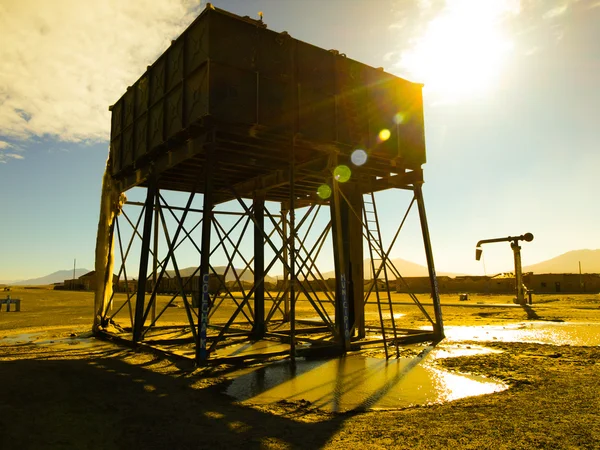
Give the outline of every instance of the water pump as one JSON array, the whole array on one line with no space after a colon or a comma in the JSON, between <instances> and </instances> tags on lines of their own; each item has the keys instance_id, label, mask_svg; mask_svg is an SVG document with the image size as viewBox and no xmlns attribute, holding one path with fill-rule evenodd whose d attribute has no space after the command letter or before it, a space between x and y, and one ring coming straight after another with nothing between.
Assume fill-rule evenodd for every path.
<instances>
[{"instance_id":1,"label":"water pump","mask_svg":"<svg viewBox=\"0 0 600 450\"><path fill-rule=\"evenodd\" d=\"M516 294L515 303L522 305L527 304L525 297L525 291L527 290L523 283L521 259L519 241L531 242L534 238L533 233L526 233L520 236L511 236L500 238L481 240L476 244L476 260L480 260L482 252L481 244L501 242L510 242L511 248L514 254L515 274L515 284Z\"/></svg>"}]
</instances>

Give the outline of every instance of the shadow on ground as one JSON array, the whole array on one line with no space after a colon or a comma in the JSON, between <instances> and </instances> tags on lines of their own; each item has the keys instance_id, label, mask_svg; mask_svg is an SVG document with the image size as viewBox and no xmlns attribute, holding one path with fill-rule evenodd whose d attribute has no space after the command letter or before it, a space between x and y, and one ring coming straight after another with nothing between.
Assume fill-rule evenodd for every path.
<instances>
[{"instance_id":1,"label":"shadow on ground","mask_svg":"<svg viewBox=\"0 0 600 450\"><path fill-rule=\"evenodd\" d=\"M143 367L162 362L155 360L139 364L131 364L117 356L118 351L108 351L87 359L46 359L49 355L43 352L28 360L2 361L1 366L4 392L0 398L0 448L79 448L151 449L166 448L320 448L335 433L344 418L332 416L326 421L308 423L266 413L236 404L213 388L198 389L192 385L199 377L186 377L185 372L164 374ZM10 350L3 355L10 359Z\"/></svg>"}]
</instances>

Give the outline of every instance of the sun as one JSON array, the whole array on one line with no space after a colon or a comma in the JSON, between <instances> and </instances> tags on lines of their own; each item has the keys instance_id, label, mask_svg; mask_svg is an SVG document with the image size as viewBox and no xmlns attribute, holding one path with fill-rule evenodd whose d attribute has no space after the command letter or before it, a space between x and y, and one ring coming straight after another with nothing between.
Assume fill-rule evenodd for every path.
<instances>
[{"instance_id":1,"label":"sun","mask_svg":"<svg viewBox=\"0 0 600 450\"><path fill-rule=\"evenodd\" d=\"M432 94L436 99L449 102L484 95L492 91L497 85L513 45L505 29L504 25L507 15L515 12L513 3L507 0L502 1L486 0L448 0L445 8L427 24L422 35L415 39L411 48L402 53L399 65L410 72L412 78L425 84L425 91Z\"/></svg>"}]
</instances>

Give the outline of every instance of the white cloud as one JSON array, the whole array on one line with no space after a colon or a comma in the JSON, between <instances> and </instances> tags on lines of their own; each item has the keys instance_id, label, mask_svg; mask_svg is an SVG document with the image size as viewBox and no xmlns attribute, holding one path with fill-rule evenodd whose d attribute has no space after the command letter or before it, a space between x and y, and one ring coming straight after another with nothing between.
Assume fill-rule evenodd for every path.
<instances>
[{"instance_id":1,"label":"white cloud","mask_svg":"<svg viewBox=\"0 0 600 450\"><path fill-rule=\"evenodd\" d=\"M18 153L13 152L16 150L18 151L19 149L11 146L8 144L10 146L6 147L1 147L1 144L7 144L7 143L0 141L0 163L7 163L8 161L12 159L16 159L20 160L24 159L24 156ZM11 152L6 152L7 148L11 148Z\"/></svg>"},{"instance_id":2,"label":"white cloud","mask_svg":"<svg viewBox=\"0 0 600 450\"><path fill-rule=\"evenodd\" d=\"M21 152L23 150L22 147L17 144L13 144L2 140L0 140L0 163L4 164L8 162L9 160L14 159L20 160L24 159L24 156L17 152Z\"/></svg>"},{"instance_id":3,"label":"white cloud","mask_svg":"<svg viewBox=\"0 0 600 450\"><path fill-rule=\"evenodd\" d=\"M543 16L546 19L551 19L559 16L563 14L567 11L568 6L569 5L565 4L553 8L547 11Z\"/></svg>"},{"instance_id":4,"label":"white cloud","mask_svg":"<svg viewBox=\"0 0 600 450\"><path fill-rule=\"evenodd\" d=\"M3 32L0 53L0 134L11 138L26 139L32 136L52 136L65 141L102 140L109 137L109 114L108 109L143 72L168 46L171 40L180 34L199 12L200 0L138 0L134 1L104 0L100 1L66 0L39 1L33 0L0 3L0 28ZM17 153L0 155L0 158L21 158ZM7 148L4 142L0 140L0 148Z\"/></svg>"}]
</instances>

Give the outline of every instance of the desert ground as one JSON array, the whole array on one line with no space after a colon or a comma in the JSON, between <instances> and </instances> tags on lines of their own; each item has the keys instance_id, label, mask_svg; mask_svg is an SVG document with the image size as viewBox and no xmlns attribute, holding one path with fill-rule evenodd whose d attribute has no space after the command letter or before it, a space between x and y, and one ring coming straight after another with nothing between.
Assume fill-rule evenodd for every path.
<instances>
[{"instance_id":1,"label":"desert ground","mask_svg":"<svg viewBox=\"0 0 600 450\"><path fill-rule=\"evenodd\" d=\"M336 413L325 411L306 401L285 401L256 405L230 397L225 391L240 367L224 365L199 368L187 363L93 339L91 333L93 293L19 287L3 293L22 300L20 312L0 312L0 449L81 449L308 448L429 448L524 449L535 448L600 448L599 412L600 408L600 347L594 334L574 345L500 341L491 337L483 342L460 341L462 346L481 345L498 351L492 353L444 358L433 362L448 371L480 375L506 384L509 388L496 393L410 407ZM494 307L490 305L513 304L510 296L474 296L459 305L457 294L442 296L444 323L448 329L465 326L481 327L538 324L600 324L600 295L535 295L532 307ZM396 310L410 327L423 325L419 312L407 305L398 305ZM418 347L402 348L402 356L419 351ZM369 351L370 356L382 357L383 349ZM181 308L169 308L169 315L181 314ZM437 345L442 348L452 342L450 337ZM404 302L398 294L393 300Z\"/></svg>"}]
</instances>

